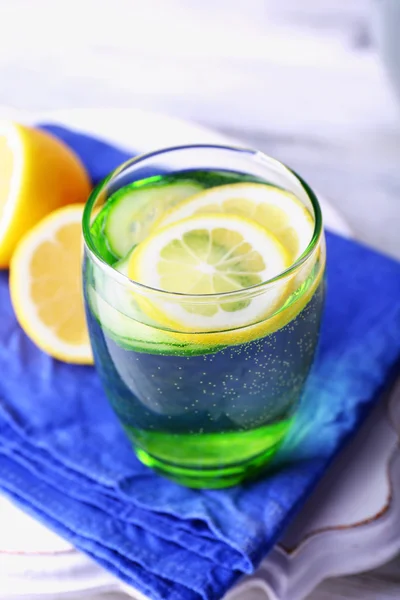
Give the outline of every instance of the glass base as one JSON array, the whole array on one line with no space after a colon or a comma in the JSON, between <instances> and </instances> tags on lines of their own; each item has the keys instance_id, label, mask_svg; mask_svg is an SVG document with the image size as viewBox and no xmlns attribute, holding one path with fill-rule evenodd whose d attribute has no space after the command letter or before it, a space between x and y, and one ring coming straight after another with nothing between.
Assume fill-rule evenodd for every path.
<instances>
[{"instance_id":1,"label":"glass base","mask_svg":"<svg viewBox=\"0 0 400 600\"><path fill-rule=\"evenodd\" d=\"M186 487L201 489L219 489L233 486L243 482L258 478L265 470L270 461L276 453L280 445L279 443L276 446L267 450L260 455L240 464L202 469L175 465L164 462L152 456L143 450L135 447L136 455L142 463L169 479Z\"/></svg>"},{"instance_id":2,"label":"glass base","mask_svg":"<svg viewBox=\"0 0 400 600\"><path fill-rule=\"evenodd\" d=\"M141 462L168 478L187 487L198 488L220 488L232 486L246 480L258 477L276 453L293 422L293 417L291 417L250 430L213 433L189 434L154 432L125 426L126 431Z\"/></svg>"}]
</instances>

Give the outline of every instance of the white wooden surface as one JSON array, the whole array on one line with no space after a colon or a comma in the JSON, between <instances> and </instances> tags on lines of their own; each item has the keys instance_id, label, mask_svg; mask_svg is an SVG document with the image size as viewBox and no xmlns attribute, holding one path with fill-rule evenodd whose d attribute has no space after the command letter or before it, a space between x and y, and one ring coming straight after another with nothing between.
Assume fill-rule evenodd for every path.
<instances>
[{"instance_id":1,"label":"white wooden surface","mask_svg":"<svg viewBox=\"0 0 400 600\"><path fill-rule=\"evenodd\" d=\"M376 247L400 258L400 245L398 231L400 176L398 169L400 154L400 112L371 41L370 12L373 0L253 0L245 3L239 0L145 0L57 0L0 0L0 106L33 109L89 107L135 107L159 110L208 124L241 138L247 143L269 152L293 166L342 210L359 236ZM356 598L383 600L400 597L400 561L367 575L340 579L324 583L308 600L334 600Z\"/></svg>"}]
</instances>

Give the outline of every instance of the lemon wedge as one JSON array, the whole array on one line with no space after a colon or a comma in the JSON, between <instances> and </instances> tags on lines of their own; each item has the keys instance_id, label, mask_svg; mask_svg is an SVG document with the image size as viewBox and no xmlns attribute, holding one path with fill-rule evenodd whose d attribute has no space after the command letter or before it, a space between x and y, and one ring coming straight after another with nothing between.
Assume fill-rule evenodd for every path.
<instances>
[{"instance_id":1,"label":"lemon wedge","mask_svg":"<svg viewBox=\"0 0 400 600\"><path fill-rule=\"evenodd\" d=\"M57 208L69 204L85 202L90 192L89 178L79 158L63 143L48 133L8 121L0 122L0 162L1 166L0 187L0 268L8 267L13 252L20 238L42 218Z\"/></svg>"},{"instance_id":2,"label":"lemon wedge","mask_svg":"<svg viewBox=\"0 0 400 600\"><path fill-rule=\"evenodd\" d=\"M27 334L40 348L55 358L72 363L91 364L93 360L86 324L83 301L81 267L82 255L82 240L81 225L83 205L72 205L57 210L43 219L21 239L12 258L10 269L10 289L12 302L18 321Z\"/></svg>"},{"instance_id":3,"label":"lemon wedge","mask_svg":"<svg viewBox=\"0 0 400 600\"><path fill-rule=\"evenodd\" d=\"M143 310L153 319L164 326L187 332L218 331L244 326L266 317L276 309L285 291L285 284L278 282L260 293L223 296L229 292L238 292L252 288L278 275L290 266L290 256L280 242L263 227L252 220L241 216L210 213L212 214L199 214L173 223L154 232L132 252L128 266L128 274L131 279L150 287L177 294L176 299L158 294L138 294L137 301ZM202 298L184 297L183 295L202 295Z\"/></svg>"},{"instance_id":4,"label":"lemon wedge","mask_svg":"<svg viewBox=\"0 0 400 600\"><path fill-rule=\"evenodd\" d=\"M250 218L271 232L288 251L293 262L304 252L312 238L314 227L313 218L305 206L292 194L279 188L265 184L253 183L238 183L224 185L201 191L168 211L155 223L154 227L159 228L194 215L205 213L215 213L232 214Z\"/></svg>"}]
</instances>

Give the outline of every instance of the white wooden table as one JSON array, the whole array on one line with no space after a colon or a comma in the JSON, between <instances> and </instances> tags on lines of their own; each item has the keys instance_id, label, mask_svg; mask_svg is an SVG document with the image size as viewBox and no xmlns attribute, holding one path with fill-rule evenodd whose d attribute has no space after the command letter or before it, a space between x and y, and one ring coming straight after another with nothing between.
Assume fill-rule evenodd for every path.
<instances>
[{"instance_id":1,"label":"white wooden table","mask_svg":"<svg viewBox=\"0 0 400 600\"><path fill-rule=\"evenodd\" d=\"M377 248L400 258L400 241L398 230L400 183L400 114L371 40L369 21L370 0L253 0L245 5L237 0L168 0L115 0L111 3L92 0L34 0L0 0L0 117L13 107L31 110L84 107L134 107L158 110L211 125L279 158L297 170L341 210L359 237ZM400 597L400 560L375 572L326 582L311 595L309 600L333 600L356 598L379 600Z\"/></svg>"}]
</instances>

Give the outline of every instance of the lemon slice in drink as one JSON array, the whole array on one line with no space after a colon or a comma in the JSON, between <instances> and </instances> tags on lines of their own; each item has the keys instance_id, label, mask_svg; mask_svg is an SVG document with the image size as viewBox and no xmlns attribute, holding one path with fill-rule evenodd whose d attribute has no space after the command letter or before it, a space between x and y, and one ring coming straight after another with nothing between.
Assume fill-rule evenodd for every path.
<instances>
[{"instance_id":1,"label":"lemon slice in drink","mask_svg":"<svg viewBox=\"0 0 400 600\"><path fill-rule=\"evenodd\" d=\"M313 218L304 205L291 193L276 187L265 184L255 183L238 183L219 186L199 192L168 211L155 223L155 227L162 227L196 214L205 213L215 213L232 214L250 218L270 231L288 251L293 262L304 252L311 240L314 228Z\"/></svg>"},{"instance_id":2,"label":"lemon slice in drink","mask_svg":"<svg viewBox=\"0 0 400 600\"><path fill-rule=\"evenodd\" d=\"M255 323L273 313L284 299L285 283L277 282L266 291L253 290L253 294L240 294L241 290L254 287L278 275L290 266L290 256L280 242L271 233L252 220L241 216L210 213L196 215L171 224L156 231L137 247L129 259L128 274L131 279L153 288L181 295L171 298L158 294L138 295L137 301L148 315L163 326L171 327L176 331L193 332L222 331ZM202 295L196 298L182 295ZM240 292L233 295L226 292Z\"/></svg>"}]
</instances>

